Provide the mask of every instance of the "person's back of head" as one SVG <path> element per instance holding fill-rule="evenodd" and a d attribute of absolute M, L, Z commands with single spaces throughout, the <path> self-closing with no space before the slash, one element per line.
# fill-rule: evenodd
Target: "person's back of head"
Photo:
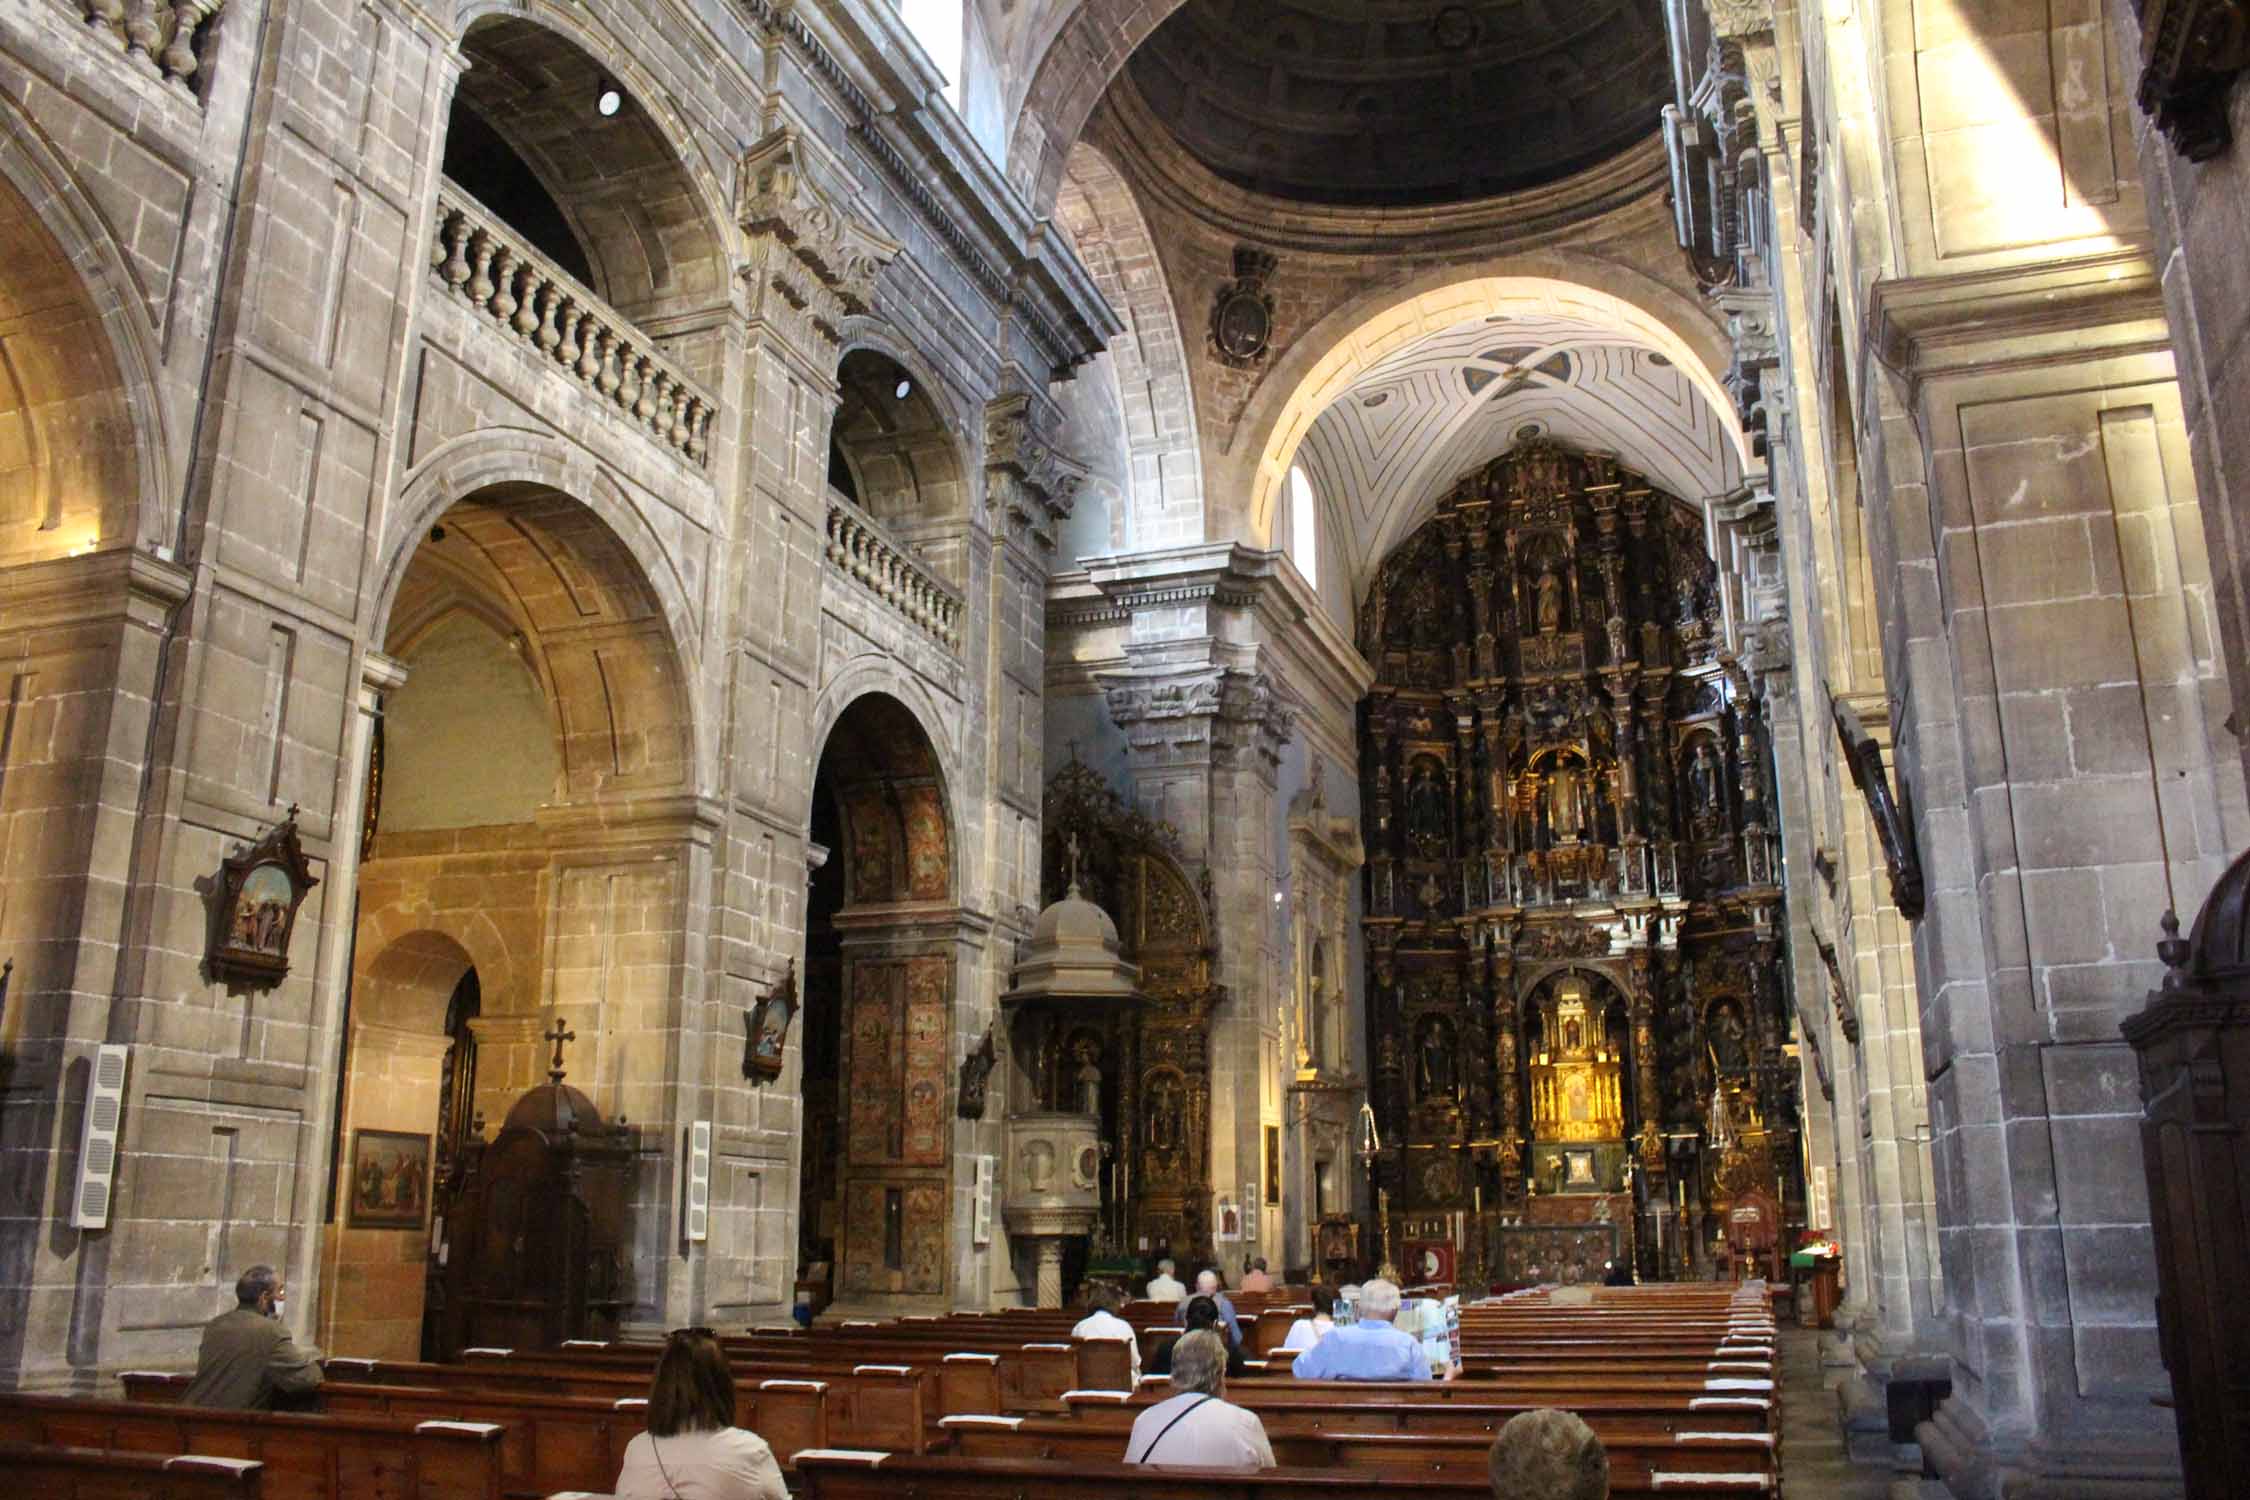
<path fill-rule="evenodd" d="M 1226 1346 L 1217 1333 L 1208 1328 L 1197 1328 L 1182 1336 L 1174 1347 L 1169 1380 L 1175 1394 L 1190 1393 L 1218 1396 L 1222 1391 L 1227 1362 Z"/>
<path fill-rule="evenodd" d="M 1220 1278 L 1215 1270 L 1205 1269 L 1198 1273 L 1196 1283 L 1197 1292 L 1205 1294 L 1216 1294 L 1220 1287 Z"/>
<path fill-rule="evenodd" d="M 1182 1316 L 1182 1326 L 1191 1332 L 1215 1327 L 1219 1320 L 1219 1313 L 1215 1299 L 1207 1295 L 1197 1295 L 1186 1302 Z"/>
<path fill-rule="evenodd" d="M 1506 1423 L 1490 1448 L 1489 1459 L 1490 1478 L 1495 1500 L 1608 1500 L 1609 1468 L 1603 1444 L 1586 1423 L 1573 1413 L 1547 1408 L 1517 1414 Z"/>
<path fill-rule="evenodd" d="M 1106 1312 L 1114 1313 L 1122 1302 L 1122 1298 L 1114 1287 L 1107 1283 L 1097 1282 L 1090 1286 L 1086 1299 L 1089 1313 Z"/>
<path fill-rule="evenodd" d="M 274 1290 L 279 1281 L 278 1274 L 272 1266 L 260 1264 L 245 1270 L 238 1279 L 235 1290 L 239 1307 L 263 1312 L 265 1297 Z"/>
<path fill-rule="evenodd" d="M 1385 1279 L 1379 1278 L 1363 1283 L 1357 1303 L 1358 1317 L 1364 1321 L 1391 1322 L 1396 1318 L 1402 1303 L 1402 1296 L 1399 1286 Z"/>
<path fill-rule="evenodd" d="M 1252 1260 L 1251 1265 L 1251 1271 L 1262 1273 L 1268 1271 L 1268 1261 L 1261 1256 Z"/>
<path fill-rule="evenodd" d="M 736 1414 L 736 1388 L 724 1351 L 709 1329 L 681 1329 L 670 1334 L 652 1381 L 646 1416 L 647 1430 L 656 1437 L 668 1437 L 688 1432 L 712 1431 L 733 1426 Z"/>
<path fill-rule="evenodd" d="M 1158 1276 L 1169 1278 L 1174 1276 L 1176 1269 L 1175 1263 L 1171 1258 L 1160 1259 L 1157 1265 Z"/>
<path fill-rule="evenodd" d="M 1309 1290 L 1309 1300 L 1315 1316 L 1332 1316 L 1336 1300 L 1335 1294 L 1324 1284 L 1316 1283 Z"/>

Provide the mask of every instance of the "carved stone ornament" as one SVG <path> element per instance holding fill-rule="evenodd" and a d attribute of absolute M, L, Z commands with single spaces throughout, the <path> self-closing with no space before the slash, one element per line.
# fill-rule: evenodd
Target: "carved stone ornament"
<path fill-rule="evenodd" d="M 1271 345 L 1274 301 L 1265 288 L 1278 263 L 1273 255 L 1247 246 L 1238 246 L 1234 255 L 1235 280 L 1220 287 L 1214 301 L 1210 332 L 1211 347 L 1224 364 L 1238 368 L 1253 367 L 1263 360 Z"/>
<path fill-rule="evenodd" d="M 748 239 L 742 274 L 751 291 L 752 313 L 791 326 L 831 346 L 841 344 L 843 320 L 871 310 L 878 273 L 902 248 L 852 215 L 826 167 L 817 164 L 813 149 L 793 127 L 784 126 L 767 135 L 745 154 L 738 169 L 738 222 Z"/>
<path fill-rule="evenodd" d="M 1017 392 L 996 397 L 985 409 L 985 457 L 988 499 L 995 513 L 1022 527 L 1044 548 L 1054 547 L 1054 527 L 1072 514 L 1077 493 L 1087 477 L 1088 468 L 1058 451 L 1041 416 L 1041 408 L 1029 393 Z"/>
<path fill-rule="evenodd" d="M 1894 796 L 1879 746 L 1849 704 L 1831 699 L 1836 728 L 1853 778 L 1866 801 L 1884 852 L 1895 903 L 1908 920 L 1919 920 L 1924 910 L 1924 886 L 1914 832 Z"/>
<path fill-rule="evenodd" d="M 278 984 L 289 972 L 289 950 L 294 923 L 303 899 L 319 881 L 311 873 L 299 840 L 296 805 L 292 805 L 286 818 L 254 844 L 222 861 L 213 934 L 205 965 L 213 978 L 231 983 L 270 986 Z"/>
<path fill-rule="evenodd" d="M 988 1026 L 976 1046 L 964 1056 L 960 1070 L 957 1104 L 957 1115 L 966 1120 L 980 1120 L 984 1117 L 989 1078 L 996 1061 L 995 1045 L 992 1028 Z"/>
<path fill-rule="evenodd" d="M 780 981 L 745 1014 L 746 1038 L 742 1070 L 743 1078 L 761 1081 L 776 1079 L 781 1071 L 787 1029 L 797 1007 L 797 981 L 792 960 Z"/>
<path fill-rule="evenodd" d="M 2140 26 L 2144 63 L 2137 91 L 2137 101 L 2176 150 L 2191 161 L 2204 161 L 2224 151 L 2232 141 L 2226 106 L 2235 76 L 2250 63 L 2250 6 L 2243 0 L 2134 0 Z"/>

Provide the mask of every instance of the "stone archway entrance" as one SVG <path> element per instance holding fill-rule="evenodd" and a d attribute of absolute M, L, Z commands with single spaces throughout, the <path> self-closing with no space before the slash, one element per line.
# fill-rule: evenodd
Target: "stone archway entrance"
<path fill-rule="evenodd" d="M 823 752 L 814 792 L 813 839 L 831 851 L 814 882 L 808 917 L 805 1034 L 806 1052 L 800 1247 L 807 1273 L 847 1303 L 895 1305 L 900 1298 L 941 1303 L 952 1287 L 949 1225 L 952 1196 L 954 1024 L 958 931 L 951 818 L 934 746 L 910 712 L 894 698 L 872 693 L 844 710 Z"/>

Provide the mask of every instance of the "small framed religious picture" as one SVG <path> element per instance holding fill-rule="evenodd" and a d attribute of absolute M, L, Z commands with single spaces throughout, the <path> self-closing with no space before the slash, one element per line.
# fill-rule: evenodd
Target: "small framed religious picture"
<path fill-rule="evenodd" d="M 1279 1126 L 1267 1125 L 1264 1129 L 1265 1161 L 1265 1201 L 1270 1204 L 1280 1203 L 1281 1197 L 1281 1134 Z"/>
<path fill-rule="evenodd" d="M 352 1135 L 347 1227 L 358 1229 L 422 1229 L 429 1204 L 428 1186 L 431 1139 L 430 1134 L 357 1129 Z"/>
<path fill-rule="evenodd" d="M 299 839 L 296 808 L 293 804 L 286 819 L 250 846 L 223 860 L 218 887 L 213 935 L 206 962 L 212 977 L 227 982 L 275 985 L 287 976 L 294 922 L 304 898 L 319 881 L 313 876 Z"/>
<path fill-rule="evenodd" d="M 1229 1198 L 1220 1198 L 1217 1203 L 1215 1240 L 1226 1242 L 1236 1242 L 1242 1238 L 1242 1213 L 1236 1200 Z"/>
<path fill-rule="evenodd" d="M 787 1030 L 797 1005 L 797 986 L 793 959 L 783 977 L 745 1015 L 747 1031 L 743 1064 L 743 1077 L 755 1080 L 771 1080 L 780 1076 Z"/>

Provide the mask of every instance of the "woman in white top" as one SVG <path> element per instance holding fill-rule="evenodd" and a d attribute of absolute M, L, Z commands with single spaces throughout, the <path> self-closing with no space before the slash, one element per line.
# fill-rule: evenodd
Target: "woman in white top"
<path fill-rule="evenodd" d="M 648 1402 L 647 1429 L 629 1442 L 615 1489 L 616 1500 L 787 1500 L 787 1491 L 771 1448 L 761 1437 L 733 1425 L 737 1409 L 734 1382 L 724 1352 L 709 1328 L 674 1330 L 656 1369 Z"/>
<path fill-rule="evenodd" d="M 1333 1313 L 1335 1294 L 1322 1284 L 1315 1284 L 1310 1288 L 1309 1299 L 1313 1308 L 1313 1317 L 1296 1319 L 1286 1336 L 1282 1348 L 1286 1350 L 1303 1350 L 1311 1348 L 1334 1327 Z"/>

